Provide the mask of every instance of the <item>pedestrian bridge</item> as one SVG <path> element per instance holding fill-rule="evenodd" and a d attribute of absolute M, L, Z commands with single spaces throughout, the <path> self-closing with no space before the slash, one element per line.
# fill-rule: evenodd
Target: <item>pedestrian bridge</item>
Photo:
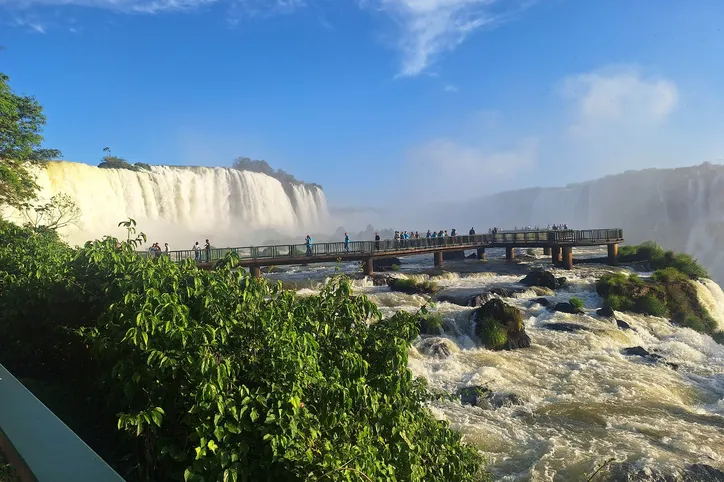
<path fill-rule="evenodd" d="M 310 248 L 303 244 L 277 245 L 226 248 L 213 248 L 196 252 L 192 250 L 170 251 L 169 256 L 178 263 L 188 258 L 195 259 L 200 268 L 211 269 L 216 261 L 223 258 L 231 251 L 239 256 L 239 266 L 248 268 L 256 276 L 260 276 L 262 266 L 304 264 L 343 261 L 362 261 L 366 275 L 373 274 L 375 258 L 400 257 L 430 253 L 434 254 L 435 266 L 442 266 L 444 252 L 467 250 L 476 250 L 479 259 L 485 259 L 485 249 L 490 248 L 506 248 L 506 259 L 514 259 L 516 248 L 543 248 L 546 255 L 551 255 L 553 263 L 570 270 L 573 266 L 573 247 L 608 246 L 609 263 L 615 264 L 618 250 L 618 244 L 624 241 L 622 229 L 594 229 L 590 230 L 550 230 L 502 231 L 492 234 L 483 234 L 400 240 L 360 241 L 324 243 L 313 244 Z"/>

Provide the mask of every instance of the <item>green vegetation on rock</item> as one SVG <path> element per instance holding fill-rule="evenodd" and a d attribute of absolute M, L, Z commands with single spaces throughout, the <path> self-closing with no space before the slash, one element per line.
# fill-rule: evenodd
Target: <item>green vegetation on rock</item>
<path fill-rule="evenodd" d="M 385 320 L 366 297 L 353 295 L 348 279 L 336 277 L 317 295 L 304 297 L 230 268 L 236 260 L 231 254 L 215 271 L 199 270 L 190 259 L 178 265 L 166 257 L 148 258 L 135 254 L 134 223 L 128 221 L 129 239 L 119 244 L 114 237 L 92 242 L 76 250 L 65 245 L 53 232 L 0 224 L 0 361 L 18 377 L 71 387 L 79 402 L 66 408 L 77 415 L 63 418 L 129 481 L 303 480 L 335 481 L 364 480 L 447 481 L 485 480 L 478 451 L 462 443 L 460 434 L 434 418 L 425 405 L 430 397 L 423 380 L 414 379 L 408 368 L 407 351 L 418 334 L 417 316 L 401 312 Z"/>
<path fill-rule="evenodd" d="M 409 294 L 433 294 L 439 290 L 437 283 L 430 281 L 416 281 L 412 279 L 402 278 L 391 278 L 389 281 L 389 286 L 393 291 L 397 291 Z"/>
<path fill-rule="evenodd" d="M 662 317 L 670 317 L 672 321 L 682 326 L 688 327 L 703 333 L 713 334 L 717 323 L 699 302 L 696 289 L 687 275 L 678 271 L 671 266 L 654 273 L 649 281 L 644 281 L 635 274 L 627 275 L 621 272 L 605 275 L 598 280 L 596 290 L 604 299 L 606 305 L 615 310 L 632 312 Z"/>
<path fill-rule="evenodd" d="M 706 270 L 691 256 L 685 253 L 675 253 L 672 251 L 667 251 L 655 242 L 648 241 L 638 245 L 632 245 L 622 246 L 619 251 L 618 260 L 621 262 L 648 262 L 652 270 L 663 270 L 668 268 L 672 268 L 692 279 L 703 278 L 708 278 L 709 276 Z"/>
<path fill-rule="evenodd" d="M 584 304 L 582 300 L 576 297 L 571 297 L 568 302 L 572 306 L 574 310 L 580 310 L 582 309 Z"/>
<path fill-rule="evenodd" d="M 524 325 L 521 311 L 515 307 L 508 305 L 498 298 L 494 298 L 487 302 L 476 311 L 475 335 L 486 348 L 494 350 L 524 348 L 530 346 L 530 340 L 524 329 Z"/>

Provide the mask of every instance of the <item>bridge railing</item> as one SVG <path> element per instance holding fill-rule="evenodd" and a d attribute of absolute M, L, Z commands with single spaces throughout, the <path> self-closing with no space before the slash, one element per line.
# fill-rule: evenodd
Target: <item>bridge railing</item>
<path fill-rule="evenodd" d="M 533 231 L 512 231 L 483 234 L 400 240 L 359 241 L 323 243 L 313 244 L 309 247 L 304 244 L 276 245 L 172 251 L 168 254 L 174 262 L 180 262 L 189 258 L 199 262 L 212 262 L 223 258 L 230 252 L 234 252 L 243 260 L 266 260 L 310 257 L 319 256 L 370 255 L 388 252 L 406 252 L 441 247 L 454 247 L 469 248 L 482 247 L 499 244 L 527 245 L 532 244 L 592 244 L 624 240 L 622 229 L 595 229 L 593 230 L 555 230 Z"/>

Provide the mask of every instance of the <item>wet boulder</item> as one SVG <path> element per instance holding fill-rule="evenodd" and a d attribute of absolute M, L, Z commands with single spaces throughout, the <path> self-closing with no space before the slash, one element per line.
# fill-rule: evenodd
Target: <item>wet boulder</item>
<path fill-rule="evenodd" d="M 561 312 L 571 314 L 580 314 L 585 313 L 579 308 L 575 307 L 572 303 L 568 302 L 559 302 L 553 307 L 553 311 Z"/>
<path fill-rule="evenodd" d="M 457 391 L 456 395 L 460 400 L 463 405 L 470 405 L 489 410 L 518 405 L 523 405 L 523 401 L 518 395 L 511 393 L 499 393 L 493 392 L 486 387 L 482 386 L 469 386 L 461 389 Z"/>
<path fill-rule="evenodd" d="M 587 331 L 588 327 L 580 324 L 574 323 L 546 323 L 541 325 L 542 328 L 554 331 L 568 332 Z"/>
<path fill-rule="evenodd" d="M 645 360 L 654 363 L 661 363 L 675 370 L 678 370 L 678 365 L 673 363 L 668 362 L 661 356 L 657 354 L 652 353 L 640 346 L 639 346 L 622 349 L 622 353 L 627 356 L 636 356 L 640 357 Z"/>
<path fill-rule="evenodd" d="M 485 303 L 473 313 L 475 324 L 475 335 L 486 348 L 494 350 L 507 350 L 530 347 L 530 339 L 525 330 L 521 311 L 512 306 L 508 305 L 498 298 L 494 298 Z"/>
<path fill-rule="evenodd" d="M 605 317 L 610 317 L 614 316 L 614 312 L 613 311 L 610 307 L 606 306 L 597 310 L 596 313 L 598 316 Z"/>
<path fill-rule="evenodd" d="M 539 286 L 548 288 L 554 290 L 561 287 L 566 282 L 565 278 L 556 278 L 551 272 L 540 269 L 535 269 L 528 273 L 525 278 L 521 279 L 519 283 L 529 286 Z"/>
<path fill-rule="evenodd" d="M 390 278 L 388 284 L 391 290 L 409 294 L 433 294 L 438 291 L 438 287 L 436 283 L 429 281 L 416 281 L 412 279 L 402 278 Z"/>
<path fill-rule="evenodd" d="M 540 305 L 544 307 L 549 307 L 551 303 L 550 302 L 548 299 L 544 298 L 540 297 L 542 298 L 537 298 L 532 301 L 532 304 L 536 304 Z"/>
<path fill-rule="evenodd" d="M 630 330 L 632 329 L 630 325 L 624 321 L 616 319 L 617 327 L 622 330 Z"/>
<path fill-rule="evenodd" d="M 419 351 L 427 356 L 439 359 L 444 359 L 449 357 L 453 352 L 452 341 L 442 338 L 429 338 L 422 341 L 418 348 Z"/>
<path fill-rule="evenodd" d="M 524 290 L 512 288 L 504 287 L 495 287 L 489 290 L 490 293 L 504 298 L 513 298 L 517 294 L 523 293 Z"/>

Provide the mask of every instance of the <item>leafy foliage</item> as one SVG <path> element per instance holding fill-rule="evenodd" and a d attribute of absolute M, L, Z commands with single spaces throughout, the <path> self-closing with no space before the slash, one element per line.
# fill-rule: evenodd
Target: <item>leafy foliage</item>
<path fill-rule="evenodd" d="M 650 281 L 646 282 L 635 275 L 628 276 L 623 273 L 606 274 L 598 280 L 596 288 L 598 293 L 603 297 L 606 305 L 615 310 L 622 311 L 628 311 L 662 317 L 670 317 L 676 323 L 693 329 L 702 333 L 713 334 L 716 328 L 716 323 L 706 309 L 699 302 L 697 293 L 688 276 L 671 267 L 654 272 Z"/>
<path fill-rule="evenodd" d="M 261 173 L 265 174 L 278 180 L 283 183 L 296 184 L 322 188 L 323 187 L 315 183 L 306 183 L 303 181 L 297 179 L 292 174 L 288 173 L 281 169 L 276 170 L 270 166 L 268 162 L 264 160 L 253 160 L 247 157 L 239 157 L 233 161 L 232 167 L 235 169 Z"/>
<path fill-rule="evenodd" d="M 80 219 L 80 210 L 70 196 L 62 193 L 54 196 L 45 204 L 37 204 L 25 203 L 22 205 L 23 213 L 28 225 L 36 230 L 41 229 L 57 230 L 65 227 L 69 225 L 76 225 Z"/>
<path fill-rule="evenodd" d="M 23 203 L 34 198 L 38 187 L 31 169 L 33 165 L 43 165 L 46 161 L 62 156 L 59 150 L 39 148 L 44 138 L 41 134 L 42 128 L 46 121 L 42 108 L 34 97 L 18 95 L 12 91 L 9 85 L 9 77 L 0 72 L 0 206 L 7 205 L 18 207 Z"/>
<path fill-rule="evenodd" d="M 136 255 L 135 220 L 120 223 L 130 231 L 125 243 L 112 238 L 90 242 L 80 249 L 70 249 L 52 233 L 0 223 L 0 362 L 31 377 L 69 381 L 108 418 L 115 417 L 120 431 L 118 445 L 135 471 L 123 474 L 128 479 L 163 481 L 270 480 L 371 480 L 452 481 L 485 480 L 478 452 L 462 443 L 460 435 L 432 416 L 424 404 L 430 397 L 423 381 L 414 379 L 407 367 L 407 350 L 418 332 L 416 315 L 400 313 L 386 320 L 366 297 L 353 295 L 348 279 L 336 277 L 316 296 L 302 297 L 231 268 L 236 260 L 231 254 L 212 271 L 199 270 L 191 260 L 177 265 L 166 257 L 152 259 Z"/>
<path fill-rule="evenodd" d="M 105 155 L 102 159 L 98 166 L 99 168 L 108 169 L 124 169 L 133 171 L 137 171 L 140 169 L 123 158 L 115 156 L 109 155 Z"/>
<path fill-rule="evenodd" d="M 648 241 L 638 245 L 623 246 L 619 251 L 619 260 L 624 262 L 637 261 L 647 261 L 653 270 L 663 270 L 668 268 L 672 268 L 692 279 L 703 278 L 709 277 L 707 271 L 691 256 L 685 253 L 675 253 L 672 251 L 667 251 L 655 242 Z"/>
<path fill-rule="evenodd" d="M 576 310 L 580 310 L 583 308 L 583 304 L 584 304 L 582 300 L 576 297 L 573 297 L 569 299 L 569 304 Z"/>

